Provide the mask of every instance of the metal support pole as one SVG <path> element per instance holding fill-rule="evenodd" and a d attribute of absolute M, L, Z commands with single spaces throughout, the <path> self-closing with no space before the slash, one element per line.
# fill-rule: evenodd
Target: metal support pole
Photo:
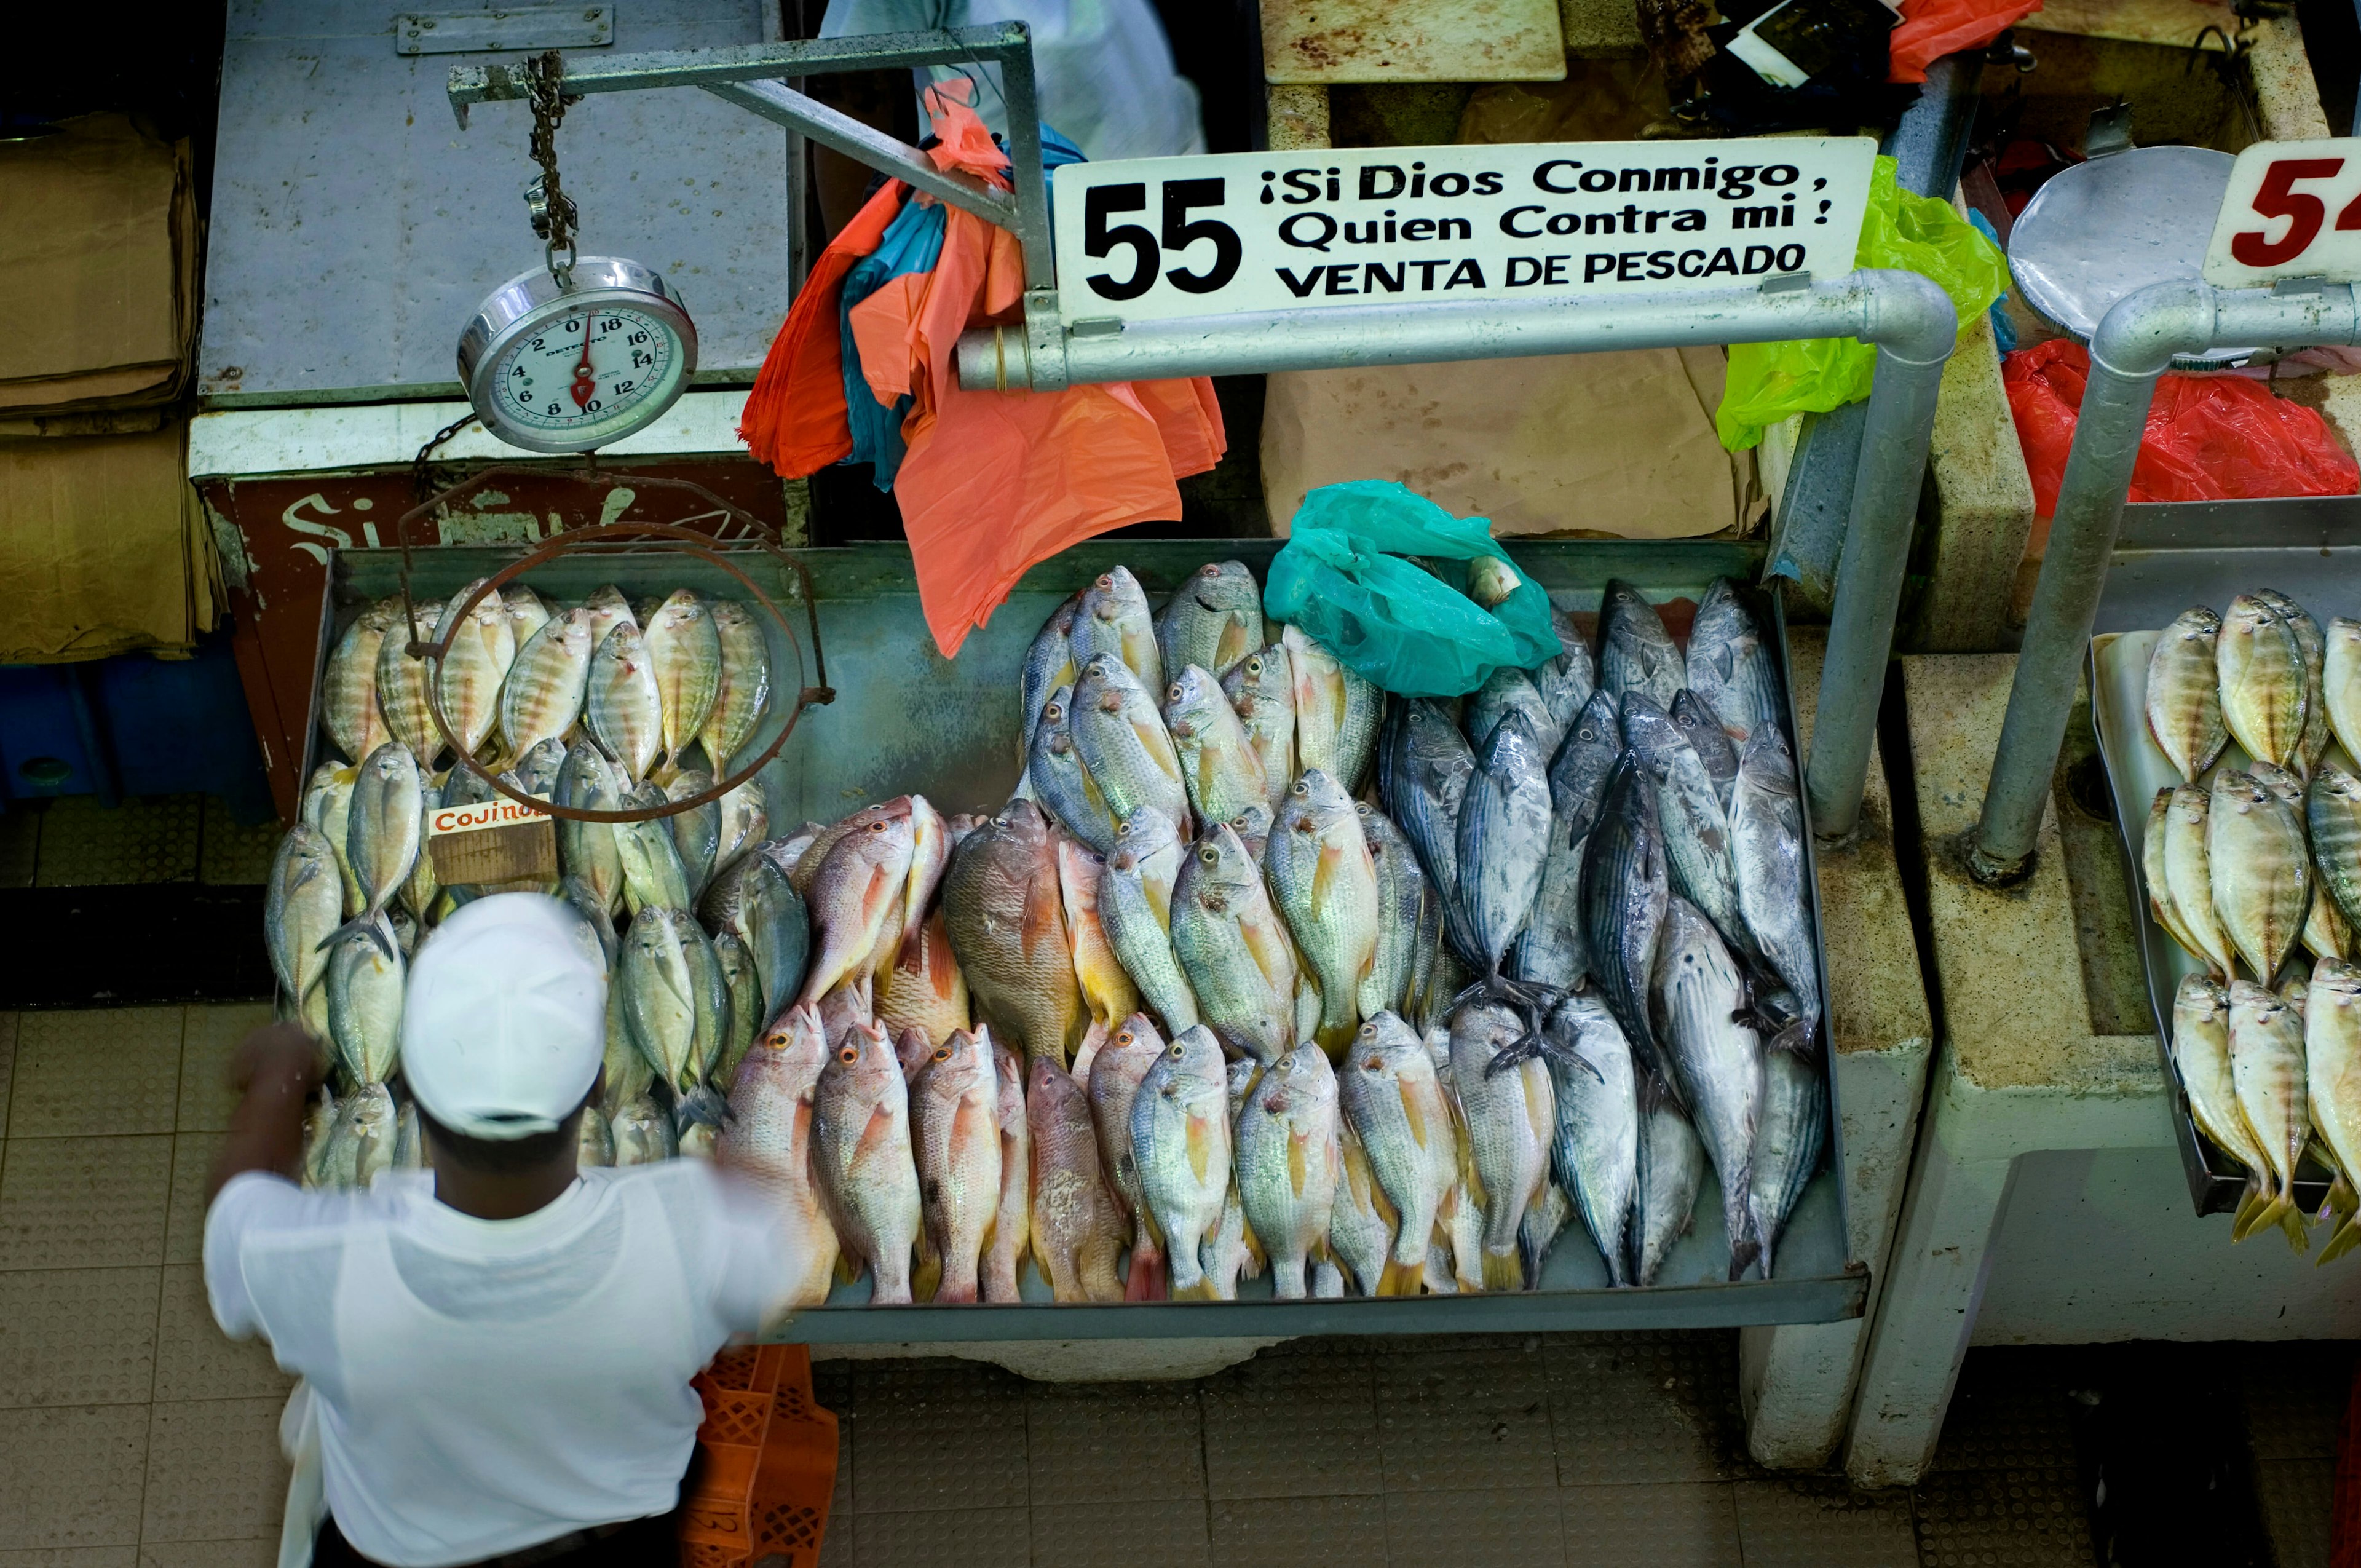
<path fill-rule="evenodd" d="M 1873 339 L 1880 345 L 1837 577 L 1812 745 L 1804 782 L 1810 819 L 1816 834 L 1834 839 L 1850 835 L 1857 824 L 1944 368 L 1956 339 L 1956 314 L 1947 293 L 1930 280 L 1914 272 L 1861 274 L 1892 280 L 1874 302 L 1901 319 Z"/>
<path fill-rule="evenodd" d="M 1979 882 L 2004 886 L 2029 872 L 2053 773 L 2076 691 L 2157 380 L 2175 357 L 2238 343 L 2293 346 L 2361 342 L 2354 288 L 2301 280 L 2268 291 L 2217 291 L 2197 280 L 2156 283 L 2119 301 L 2104 316 L 2092 338 L 2090 372 L 2027 623 L 1980 820 L 1968 853 L 1969 870 Z"/>

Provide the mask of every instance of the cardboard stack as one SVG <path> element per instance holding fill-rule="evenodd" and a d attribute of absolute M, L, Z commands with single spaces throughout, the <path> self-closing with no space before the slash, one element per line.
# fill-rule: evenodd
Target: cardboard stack
<path fill-rule="evenodd" d="M 197 321 L 201 245 L 188 144 L 164 142 L 124 115 L 108 114 L 64 121 L 58 134 L 0 148 L 0 600 L 12 608 L 0 638 L 0 663 L 69 662 L 137 650 L 183 651 L 216 620 L 221 589 L 210 534 L 185 475 L 187 385 Z"/>

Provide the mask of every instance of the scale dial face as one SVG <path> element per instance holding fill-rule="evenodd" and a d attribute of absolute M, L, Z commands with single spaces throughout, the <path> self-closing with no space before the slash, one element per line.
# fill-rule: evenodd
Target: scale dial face
<path fill-rule="evenodd" d="M 573 288 L 562 289 L 544 271 L 522 274 L 488 298 L 461 337 L 458 366 L 471 401 L 486 426 L 509 444 L 541 452 L 582 452 L 610 444 L 647 425 L 665 411 L 683 391 L 696 363 L 696 331 L 677 299 L 653 272 L 620 258 L 581 258 L 575 266 Z"/>
<path fill-rule="evenodd" d="M 527 335 L 517 336 L 495 362 L 490 389 L 505 424 L 570 442 L 637 428 L 640 409 L 656 400 L 667 405 L 681 378 L 681 346 L 668 324 L 637 306 L 616 304 L 583 309 L 544 323 Z"/>

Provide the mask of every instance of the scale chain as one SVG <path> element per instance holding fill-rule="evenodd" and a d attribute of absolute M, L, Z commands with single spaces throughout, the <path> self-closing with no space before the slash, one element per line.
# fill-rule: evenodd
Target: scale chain
<path fill-rule="evenodd" d="M 575 236 L 579 215 L 575 203 L 562 192 L 554 136 L 569 105 L 579 101 L 579 95 L 566 95 L 560 90 L 565 68 L 560 53 L 553 49 L 533 57 L 525 69 L 533 122 L 530 143 L 531 155 L 542 171 L 525 192 L 534 234 L 545 241 L 545 260 L 552 277 L 563 288 L 570 288 L 572 269 L 577 257 Z"/>

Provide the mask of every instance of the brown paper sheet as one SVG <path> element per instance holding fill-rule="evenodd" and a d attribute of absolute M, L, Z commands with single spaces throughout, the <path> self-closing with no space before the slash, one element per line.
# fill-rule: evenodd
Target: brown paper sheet
<path fill-rule="evenodd" d="M 210 532 L 185 474 L 186 423 L 175 420 L 154 432 L 132 434 L 0 439 L 0 602 L 10 612 L 0 620 L 0 663 L 71 663 L 144 649 L 182 651 L 217 620 L 223 591 Z"/>
<path fill-rule="evenodd" d="M 194 323 L 197 234 L 188 147 L 148 136 L 124 115 L 86 115 L 64 122 L 60 134 L 0 148 L 0 411 L 25 415 L 170 400 L 183 386 Z"/>
<path fill-rule="evenodd" d="M 1308 488 L 1360 477 L 1395 480 L 1459 514 L 1488 517 L 1499 537 L 1544 535 L 1660 539 L 1695 537 L 1752 525 L 1763 512 L 1750 454 L 1725 454 L 1715 436 L 1711 412 L 1720 400 L 1726 364 L 1719 348 L 1693 348 L 1272 374 L 1268 381 L 1261 457 L 1272 533 L 1282 536 Z"/>

